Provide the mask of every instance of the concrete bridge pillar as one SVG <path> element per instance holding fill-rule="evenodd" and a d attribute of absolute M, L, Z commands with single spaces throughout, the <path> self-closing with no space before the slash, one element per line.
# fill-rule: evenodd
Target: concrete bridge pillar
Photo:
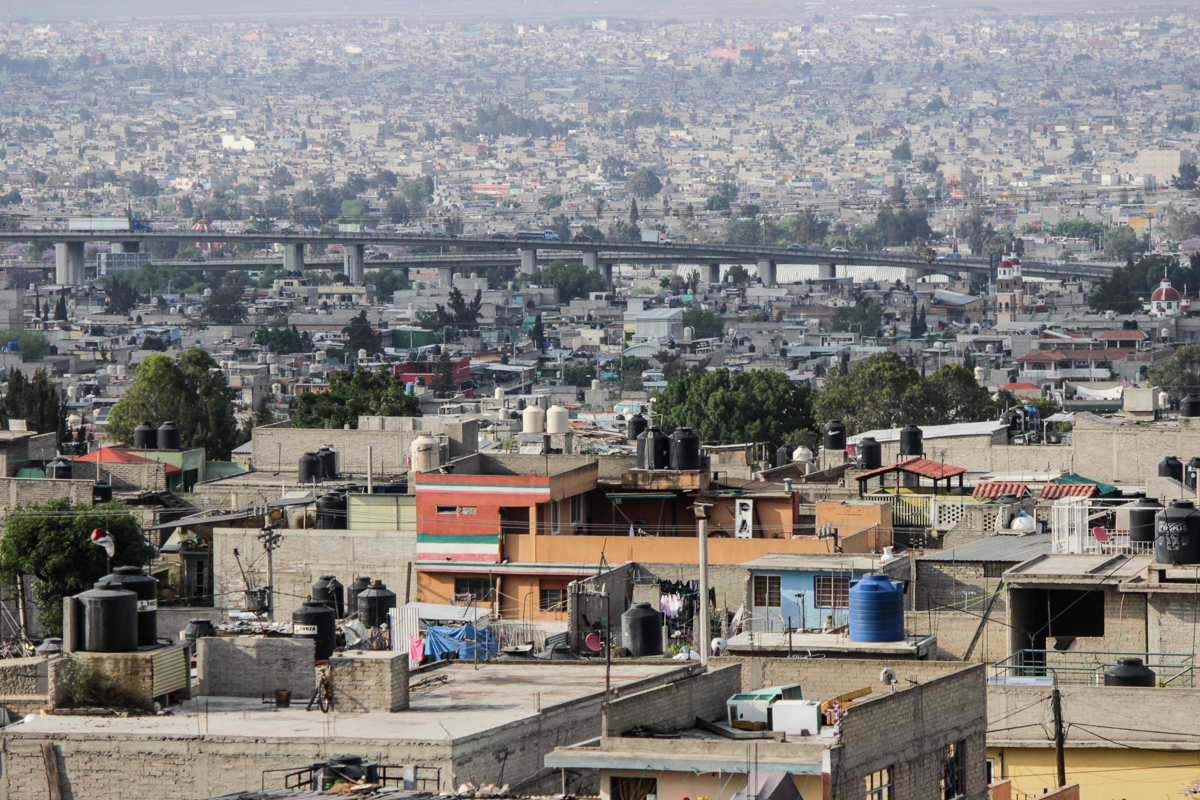
<path fill-rule="evenodd" d="M 523 248 L 519 251 L 521 258 L 521 274 L 526 275 L 533 273 L 537 267 L 537 250 L 533 248 L 527 249 Z"/>
<path fill-rule="evenodd" d="M 707 283 L 712 284 L 717 284 L 721 282 L 720 265 L 719 263 L 708 264 L 707 273 Z"/>
<path fill-rule="evenodd" d="M 913 284 L 918 282 L 930 274 L 930 270 L 915 268 L 909 268 L 904 271 L 904 279 L 906 283 Z"/>
<path fill-rule="evenodd" d="M 140 248 L 140 241 L 133 240 L 131 241 L 120 241 L 111 243 L 111 252 L 115 254 L 120 254 L 124 253 L 133 254 L 138 253 Z"/>
<path fill-rule="evenodd" d="M 598 268 L 598 254 L 594 251 L 586 251 L 582 253 L 582 261 L 584 268 L 590 271 Z"/>
<path fill-rule="evenodd" d="M 285 271 L 292 272 L 304 272 L 304 245 L 299 243 L 285 243 L 283 247 Z"/>
<path fill-rule="evenodd" d="M 758 269 L 758 275 L 764 287 L 776 285 L 776 265 L 774 261 L 765 259 L 759 261 L 757 265 Z"/>
<path fill-rule="evenodd" d="M 438 284 L 439 288 L 450 289 L 453 285 L 453 276 L 454 272 L 453 267 L 445 266 L 438 266 Z"/>
<path fill-rule="evenodd" d="M 61 242 L 55 244 L 56 256 L 56 283 L 65 286 L 83 286 L 85 242 Z"/>
<path fill-rule="evenodd" d="M 611 263 L 604 263 L 601 268 L 604 276 L 605 285 L 610 292 L 615 290 L 614 277 L 614 265 Z"/>
<path fill-rule="evenodd" d="M 360 285 L 363 281 L 365 250 L 365 245 L 361 244 L 344 245 L 344 274 L 352 285 Z"/>
<path fill-rule="evenodd" d="M 833 280 L 836 276 L 836 263 L 829 263 L 819 264 L 817 270 L 817 280 Z"/>

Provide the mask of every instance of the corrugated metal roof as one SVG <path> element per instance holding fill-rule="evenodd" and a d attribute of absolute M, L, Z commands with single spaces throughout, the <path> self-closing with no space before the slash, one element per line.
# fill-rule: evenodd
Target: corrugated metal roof
<path fill-rule="evenodd" d="M 1031 534 L 1025 535 L 995 534 L 985 538 L 943 551 L 927 553 L 917 560 L 942 562 L 955 561 L 998 562 L 1019 563 L 1043 554 L 1049 554 L 1052 537 L 1048 534 Z"/>
<path fill-rule="evenodd" d="M 1027 494 L 1028 488 L 1025 483 L 1006 481 L 990 481 L 976 484 L 972 496 L 976 498 L 984 498 L 993 499 L 998 498 L 1005 494 L 1015 494 L 1018 498 Z"/>
<path fill-rule="evenodd" d="M 989 421 L 930 426 L 921 426 L 924 441 L 937 438 L 988 435 L 1007 427 L 1004 423 L 997 420 Z M 881 443 L 898 441 L 900 437 L 900 428 L 867 431 L 847 438 L 849 444 L 856 444 L 866 437 L 872 437 Z"/>

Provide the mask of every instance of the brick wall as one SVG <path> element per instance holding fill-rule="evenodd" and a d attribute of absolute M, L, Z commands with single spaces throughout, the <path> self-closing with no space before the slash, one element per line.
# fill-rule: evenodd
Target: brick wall
<path fill-rule="evenodd" d="M 753 691 L 765 687 L 800 683 L 804 698 L 822 702 L 861 688 L 869 688 L 878 693 L 884 693 L 890 690 L 878 680 L 885 663 L 878 660 L 832 658 L 775 658 L 774 657 L 721 657 L 713 660 L 709 665 L 718 666 L 730 662 L 741 663 L 741 692 Z M 931 661 L 900 661 L 886 664 L 896 670 L 901 686 L 909 685 L 909 681 L 924 683 L 959 670 L 964 666 L 960 663 Z"/>
<path fill-rule="evenodd" d="M 92 505 L 92 481 L 73 479 L 69 480 L 29 478 L 0 478 L 0 507 L 44 503 L 51 500 L 67 498 L 75 504 Z"/>
<path fill-rule="evenodd" d="M 1195 654 L 1197 641 L 1196 634 L 1197 625 L 1200 621 L 1200 603 L 1195 593 L 1175 593 L 1155 592 L 1146 594 L 1147 650 L 1158 653 Z"/>
<path fill-rule="evenodd" d="M 408 654 L 372 651 L 374 652 L 348 652 L 329 660 L 330 679 L 333 689 L 331 708 L 338 712 L 395 712 L 409 708 Z"/>
<path fill-rule="evenodd" d="M 912 587 L 914 608 L 919 611 L 944 607 L 965 608 L 978 614 L 987 606 L 986 598 L 1000 590 L 1001 578 L 985 576 L 985 565 L 981 562 L 952 562 L 917 559 L 917 583 Z M 996 600 L 992 613 L 1003 615 L 1006 609 L 1003 591 Z M 997 565 L 1004 567 L 1011 565 Z"/>
<path fill-rule="evenodd" d="M 912 635 L 931 635 L 937 637 L 937 660 L 961 661 L 965 658 L 972 639 L 979 633 L 979 638 L 971 655 L 970 661 L 985 661 L 991 663 L 1002 659 L 1011 653 L 1010 631 L 1005 613 L 994 611 L 980 630 L 982 607 L 973 607 L 967 611 L 952 609 L 906 612 L 906 631 Z"/>
<path fill-rule="evenodd" d="M 1104 585 L 1094 590 L 1104 595 L 1104 636 L 1076 636 L 1069 649 L 1073 651 L 1145 652 L 1147 645 L 1147 594 L 1131 592 L 1121 592 L 1113 585 Z M 1008 600 L 1009 645 L 1011 651 L 1033 647 L 1029 637 L 1030 633 L 1046 635 L 1044 597 L 1038 584 L 1026 584 L 1010 590 Z M 1056 638 L 1072 635 L 1070 629 L 1060 620 L 1058 630 L 1050 626 L 1046 649 L 1053 649 Z M 1046 589 L 1071 589 L 1083 587 L 1045 584 Z"/>
<path fill-rule="evenodd" d="M 712 719 L 724 717 L 728 698 L 741 691 L 741 664 L 719 664 L 711 667 L 707 673 L 701 673 L 696 667 L 691 676 L 683 676 L 669 684 L 633 694 L 627 693 L 610 703 L 609 735 L 615 737 L 638 725 L 647 725 L 667 729 L 691 727 L 697 717 Z"/>
<path fill-rule="evenodd" d="M 1200 714 L 1200 694 L 1194 689 L 1145 688 L 1059 684 L 1063 718 L 1070 726 L 1066 747 L 1120 747 L 1104 739 L 1115 739 L 1130 746 L 1143 745 L 1148 749 L 1185 749 L 1193 753 L 1196 748 L 1195 721 Z M 991 735 L 992 746 L 1038 746 L 1053 747 L 1053 726 L 1043 724 L 1052 719 L 1051 692 L 1048 687 L 989 685 L 987 689 L 987 711 L 996 732 Z"/>
<path fill-rule="evenodd" d="M 240 697 L 261 697 L 282 689 L 291 691 L 293 699 L 306 702 L 312 694 L 315 684 L 315 645 L 312 639 L 253 637 L 206 637 L 197 640 L 196 647 L 198 694 L 213 696 Z"/>
<path fill-rule="evenodd" d="M 158 491 L 165 490 L 167 485 L 166 465 L 157 463 L 108 463 L 98 464 L 94 462 L 74 461 L 72 474 L 75 479 L 83 479 L 110 484 L 117 491 Z"/>
<path fill-rule="evenodd" d="M 833 798 L 862 797 L 864 776 L 886 768 L 891 770 L 894 798 L 924 798 L 942 796 L 940 787 L 946 746 L 961 743 L 964 748 L 964 784 L 960 787 L 967 800 L 983 800 L 988 796 L 985 775 L 987 722 L 984 665 L 975 665 L 892 694 L 877 695 L 849 707 L 842 721 L 840 743 L 830 750 L 830 780 Z"/>

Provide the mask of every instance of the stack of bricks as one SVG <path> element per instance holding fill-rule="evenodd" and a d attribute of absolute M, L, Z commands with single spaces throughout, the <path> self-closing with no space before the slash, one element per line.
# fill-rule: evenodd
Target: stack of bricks
<path fill-rule="evenodd" d="M 331 708 L 339 712 L 397 712 L 409 708 L 409 690 L 407 654 L 384 651 L 350 651 L 329 659 L 330 680 L 332 687 Z"/>

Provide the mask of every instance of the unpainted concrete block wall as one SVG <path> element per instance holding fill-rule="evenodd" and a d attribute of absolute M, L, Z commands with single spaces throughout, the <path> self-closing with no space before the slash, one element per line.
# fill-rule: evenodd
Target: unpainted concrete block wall
<path fill-rule="evenodd" d="M 336 712 L 394 712 L 409 708 L 408 657 L 405 653 L 373 653 L 346 653 L 329 659 L 330 680 L 333 690 L 331 705 Z"/>
<path fill-rule="evenodd" d="M 206 637 L 196 640 L 198 694 L 213 696 L 240 697 L 260 697 L 278 690 L 290 690 L 294 700 L 307 701 L 315 688 L 315 645 L 312 639 L 252 637 Z"/>
<path fill-rule="evenodd" d="M 697 717 L 711 720 L 725 716 L 726 702 L 731 696 L 741 691 L 741 664 L 712 666 L 708 672 L 700 672 L 697 664 L 690 677 L 681 677 L 669 684 L 633 694 L 626 693 L 612 702 L 610 706 L 609 735 L 615 737 L 638 725 L 644 725 L 665 729 L 685 728 L 693 726 Z"/>
<path fill-rule="evenodd" d="M 957 671 L 963 667 L 962 663 L 930 661 L 903 661 L 894 663 L 877 660 L 832 658 L 786 658 L 720 657 L 710 662 L 710 666 L 733 662 L 741 662 L 741 691 L 746 692 L 772 686 L 801 684 L 803 698 L 822 702 L 861 688 L 869 688 L 878 692 L 885 692 L 889 689 L 878 681 L 883 667 L 892 666 L 896 671 L 902 687 L 910 680 L 924 683 Z"/>

